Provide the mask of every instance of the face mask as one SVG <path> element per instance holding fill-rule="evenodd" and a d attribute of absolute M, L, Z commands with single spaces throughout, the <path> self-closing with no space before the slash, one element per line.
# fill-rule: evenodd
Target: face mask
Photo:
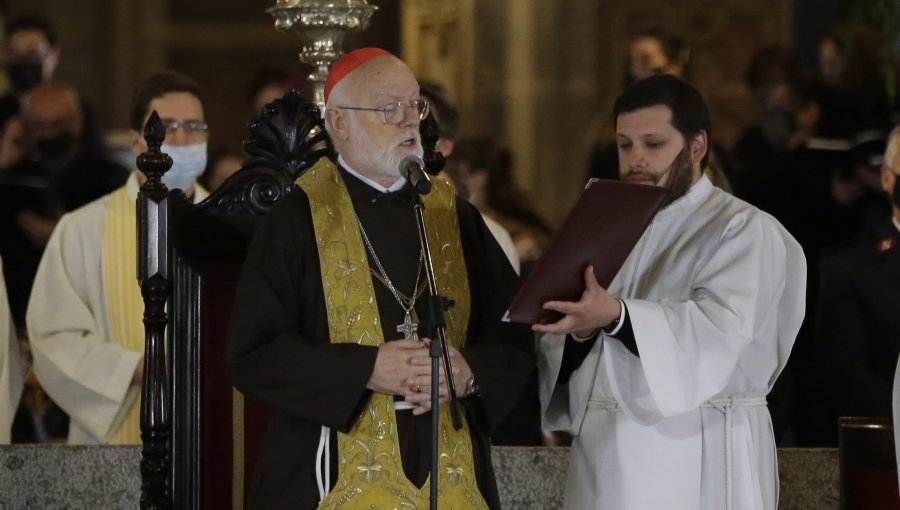
<path fill-rule="evenodd" d="M 790 134 L 793 129 L 790 118 L 786 113 L 778 111 L 773 111 L 764 115 L 760 123 L 760 128 L 766 138 L 771 144 L 781 148 L 785 143 Z"/>
<path fill-rule="evenodd" d="M 17 91 L 22 92 L 28 91 L 40 83 L 43 78 L 43 65 L 39 62 L 34 63 L 20 63 L 12 64 L 7 67 L 7 73 L 12 85 Z"/>
<path fill-rule="evenodd" d="M 75 137 L 70 133 L 63 133 L 52 138 L 40 140 L 36 141 L 36 150 L 41 160 L 45 160 L 52 161 L 60 159 L 67 154 L 75 143 Z"/>
<path fill-rule="evenodd" d="M 162 176 L 162 182 L 170 189 L 187 189 L 205 169 L 207 162 L 207 143 L 177 146 L 165 144 L 161 146 L 161 151 L 169 155 L 173 160 L 173 166 Z"/>

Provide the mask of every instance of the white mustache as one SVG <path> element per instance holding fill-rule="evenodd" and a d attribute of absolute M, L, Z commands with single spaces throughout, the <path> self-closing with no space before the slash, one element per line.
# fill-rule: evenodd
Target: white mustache
<path fill-rule="evenodd" d="M 417 131 L 413 131 L 408 133 L 399 140 L 396 145 L 400 146 L 399 145 L 411 139 L 420 144 L 421 142 L 420 137 L 420 133 Z"/>

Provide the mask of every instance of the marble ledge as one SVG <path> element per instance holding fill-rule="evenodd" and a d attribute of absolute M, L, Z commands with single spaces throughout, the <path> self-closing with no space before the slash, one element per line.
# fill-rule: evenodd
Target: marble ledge
<path fill-rule="evenodd" d="M 0 445 L 0 510 L 25 509 L 58 510 L 134 509 L 139 507 L 140 489 L 140 446 L 78 446 Z M 549 510 L 561 508 L 564 496 L 568 448 L 496 447 L 493 456 L 503 509 L 508 510 Z M 804 509 L 835 510 L 839 509 L 838 449 L 779 449 L 781 488 L 779 510 L 799 510 Z"/>

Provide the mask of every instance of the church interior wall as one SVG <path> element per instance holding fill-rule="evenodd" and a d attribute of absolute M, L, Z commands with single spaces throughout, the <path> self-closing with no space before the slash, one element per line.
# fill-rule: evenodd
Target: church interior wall
<path fill-rule="evenodd" d="M 461 134 L 491 134 L 507 142 L 514 151 L 517 176 L 526 189 L 540 193 L 539 208 L 553 223 L 560 220 L 584 184 L 589 147 L 603 127 L 613 99 L 622 89 L 627 37 L 644 28 L 657 25 L 686 39 L 692 47 L 691 78 L 712 103 L 716 138 L 728 148 L 753 118 L 749 95 L 742 79 L 753 51 L 766 44 L 790 44 L 797 34 L 806 45 L 815 36 L 797 27 L 826 26 L 839 11 L 834 0 L 821 3 L 807 0 L 724 0 L 671 2 L 666 0 L 370 0 L 378 9 L 368 30 L 345 38 L 345 49 L 377 44 L 402 55 L 416 54 L 411 66 L 422 76 L 441 79 L 461 110 Z M 150 72 L 166 66 L 195 76 L 209 92 L 214 146 L 238 147 L 249 110 L 243 107 L 252 76 L 263 68 L 278 67 L 302 77 L 309 71 L 296 58 L 301 44 L 297 35 L 275 32 L 272 18 L 264 12 L 275 1 L 205 0 L 146 2 L 135 0 L 8 0 L 1 5 L 4 18 L 35 12 L 46 16 L 58 29 L 64 52 L 57 79 L 74 84 L 94 107 L 102 126 L 111 129 L 126 129 L 128 100 L 135 84 Z M 427 16 L 429 12 L 445 13 L 447 20 Z"/>

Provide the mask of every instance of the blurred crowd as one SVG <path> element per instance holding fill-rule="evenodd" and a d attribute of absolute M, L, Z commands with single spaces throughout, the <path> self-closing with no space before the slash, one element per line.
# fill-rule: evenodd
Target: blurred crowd
<path fill-rule="evenodd" d="M 896 80 L 891 82 L 883 60 L 884 34 L 867 27 L 822 37 L 816 62 L 804 62 L 787 47 L 760 48 L 746 71 L 746 86 L 754 102 L 756 122 L 744 131 L 732 148 L 713 142 L 708 174 L 714 184 L 776 217 L 803 246 L 810 268 L 806 319 L 788 365 L 769 398 L 776 437 L 782 446 L 836 445 L 835 416 L 850 414 L 890 415 L 890 403 L 876 399 L 867 407 L 854 406 L 867 391 L 877 395 L 893 380 L 893 368 L 900 351 L 900 330 L 895 319 L 873 346 L 867 336 L 826 320 L 846 312 L 847 303 L 835 306 L 832 293 L 842 292 L 819 272 L 842 248 L 880 226 L 892 214 L 890 191 L 884 188 L 883 167 L 897 163 L 884 160 L 889 132 L 900 121 Z M 116 147 L 108 147 L 93 111 L 98 105 L 87 105 L 76 89 L 53 78 L 61 58 L 61 42 L 46 19 L 24 18 L 8 22 L 2 39 L 2 55 L 9 86 L 0 104 L 0 253 L 24 387 L 11 429 L 11 442 L 64 442 L 68 434 L 68 416 L 43 390 L 30 368 L 30 351 L 25 319 L 32 282 L 45 247 L 60 217 L 122 186 L 134 168 L 133 159 L 114 157 Z M 453 99 L 439 83 L 422 82 L 422 94 L 429 100 L 440 131 L 438 149 L 449 159 L 444 175 L 483 215 L 515 268 L 525 278 L 553 237 L 554 226 L 543 216 L 539 195 L 523 188 L 516 180 L 516 157 L 503 140 L 488 133 L 462 133 Z M 690 80 L 691 49 L 680 39 L 659 29 L 637 34 L 629 44 L 627 83 L 661 72 Z M 618 162 L 613 123 L 607 120 L 597 134 L 594 146 L 586 149 L 587 177 L 617 179 Z M 293 74 L 277 70 L 262 70 L 247 94 L 246 108 L 248 119 L 267 103 L 299 84 Z M 535 400 L 522 402 L 517 426 L 497 434 L 499 444 L 556 444 L 566 438 L 541 435 Z M 226 148 L 213 152 L 199 181 L 211 193 L 240 168 L 245 155 L 239 148 Z M 888 292 L 875 301 L 888 302 L 900 294 L 899 272 L 885 289 L 864 286 L 851 292 Z M 880 323 L 875 311 L 862 310 L 864 324 Z M 859 347 L 848 360 L 846 342 Z"/>

